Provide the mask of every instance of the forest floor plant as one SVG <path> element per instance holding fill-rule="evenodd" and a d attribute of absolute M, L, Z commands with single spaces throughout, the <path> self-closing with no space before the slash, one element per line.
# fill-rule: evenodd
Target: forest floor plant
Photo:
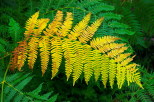
<path fill-rule="evenodd" d="M 95 49 L 100 50 L 101 54 L 107 46 L 112 49 L 109 50 L 113 50 L 112 47 L 109 46 L 117 44 L 128 48 L 123 54 L 131 54 L 135 51 L 137 55 L 135 61 L 137 62 L 140 54 L 137 53 L 140 51 L 145 52 L 143 47 L 147 47 L 147 45 L 143 39 L 143 34 L 147 33 L 153 34 L 151 27 L 144 26 L 142 25 L 151 25 L 149 21 L 145 24 L 143 18 L 140 14 L 147 16 L 148 20 L 151 20 L 152 16 L 152 13 L 145 15 L 144 12 L 138 13 L 142 10 L 136 8 L 141 6 L 141 8 L 146 9 L 146 13 L 149 12 L 154 12 L 151 9 L 147 8 L 149 4 L 150 0 L 147 0 L 146 5 L 142 5 L 145 0 L 131 1 L 132 2 L 126 1 L 120 2 L 119 0 L 113 1 L 111 0 L 107 2 L 115 6 L 113 6 L 106 4 L 106 0 L 42 0 L 31 0 L 28 2 L 17 0 L 10 1 L 4 1 L 1 6 L 0 11 L 1 15 L 0 28 L 0 66 L 1 96 L 1 100 L 5 99 L 7 98 L 6 102 L 11 100 L 12 101 L 22 101 L 22 98 L 26 100 L 35 101 L 46 101 L 50 99 L 54 101 L 57 99 L 57 101 L 69 101 L 73 102 L 84 101 L 92 101 L 90 102 L 104 101 L 108 102 L 117 101 L 133 102 L 138 101 L 145 102 L 149 102 L 153 100 L 154 93 L 153 80 L 153 73 L 147 73 L 144 67 L 142 72 L 141 68 L 136 64 L 131 61 L 130 65 L 135 65 L 138 67 L 142 77 L 141 80 L 144 89 L 139 88 L 136 84 L 133 83 L 126 87 L 126 83 L 121 81 L 124 84 L 119 85 L 120 91 L 117 86 L 118 85 L 112 83 L 111 74 L 108 74 L 109 82 L 106 83 L 104 80 L 108 80 L 101 76 L 102 72 L 98 75 L 91 70 L 84 72 L 86 70 L 81 70 L 82 74 L 79 74 L 80 78 L 79 80 L 75 81 L 75 77 L 70 78 L 68 77 L 76 74 L 74 68 L 71 73 L 66 76 L 65 75 L 67 71 L 64 66 L 68 65 L 69 59 L 67 55 L 68 51 L 64 47 L 73 45 L 72 47 L 79 51 L 73 52 L 75 53 L 80 52 L 80 55 L 82 50 L 74 47 L 82 47 L 79 45 L 92 45 L 92 47 L 90 48 L 93 55 L 95 52 L 95 57 L 100 58 L 99 54 Z M 9 66 L 8 65 L 10 55 L 12 50 L 16 47 L 23 51 L 22 46 L 20 47 L 22 41 L 27 37 L 23 38 L 23 34 L 25 30 L 22 26 L 24 26 L 26 19 L 28 18 L 37 11 L 40 11 L 40 16 L 37 23 L 34 31 L 27 41 L 29 45 L 27 50 L 32 49 L 30 42 L 36 41 L 33 36 L 34 32 L 36 35 L 38 26 L 41 22 L 46 25 L 47 19 L 39 19 L 41 18 L 49 18 L 54 21 L 54 16 L 58 10 L 64 12 L 64 17 L 67 17 L 69 14 L 65 12 L 73 12 L 69 15 L 75 16 L 73 22 L 71 26 L 75 28 L 76 24 L 83 19 L 83 16 L 87 17 L 91 15 L 91 20 L 89 20 L 90 27 L 99 18 L 104 17 L 103 23 L 100 25 L 95 34 L 92 41 L 88 41 L 88 44 L 84 43 L 84 40 L 78 40 L 81 38 L 76 36 L 77 40 L 66 41 L 75 38 L 74 36 L 60 36 L 56 34 L 52 37 L 49 38 L 49 45 L 52 48 L 49 50 L 52 59 L 49 58 L 45 61 L 49 60 L 49 66 L 53 60 L 52 70 L 57 68 L 56 65 L 59 65 L 59 71 L 51 71 L 51 66 L 43 67 L 46 64 L 39 65 L 42 61 L 42 57 L 38 56 L 42 54 L 41 48 L 43 48 L 40 43 L 38 47 L 35 47 L 39 50 L 32 50 L 26 54 L 28 59 L 25 63 L 29 63 L 22 66 L 22 69 L 27 72 L 13 73 L 8 70 Z M 103 49 L 99 49 L 102 47 L 95 43 L 104 38 L 109 38 L 110 36 L 121 39 L 118 39 L 114 42 L 106 44 Z M 46 34 L 51 30 L 49 26 L 39 37 L 36 37 L 42 44 L 47 41 L 44 36 L 43 33 Z M 65 42 L 65 46 L 63 46 L 62 53 L 55 54 L 59 48 L 55 47 L 60 41 Z M 148 58 L 148 62 L 146 57 L 143 61 L 138 63 L 142 65 L 142 62 L 149 63 L 148 68 L 149 71 L 152 65 L 151 63 L 152 58 Z M 111 57 L 103 57 L 109 60 L 110 65 L 115 65 L 115 57 Z M 54 56 L 60 55 L 64 53 L 60 64 L 60 59 L 52 58 Z M 93 61 L 96 59 L 91 59 L 91 55 L 86 57 L 90 57 L 90 63 L 93 64 L 99 61 Z M 41 67 L 46 70 L 43 77 L 41 75 Z M 34 58 L 30 57 L 31 52 L 35 52 L 37 56 L 34 55 Z M 33 68 L 33 72 L 27 69 L 27 67 Z M 103 81 L 105 86 L 109 88 L 104 88 L 101 81 Z M 74 31 L 71 29 L 69 33 L 73 34 Z M 76 84 L 72 86 L 73 79 Z M 88 72 L 95 73 L 93 74 L 85 74 Z M 54 91 L 56 95 L 52 95 L 52 91 Z M 17 50 L 17 53 L 22 57 L 22 53 L 19 54 Z M 56 59 L 59 61 L 57 64 L 55 61 Z M 59 34 L 62 30 L 58 29 Z M 54 78 L 50 79 L 51 74 Z M 21 67 L 17 64 L 19 70 Z M 105 54 L 109 55 L 108 52 L 105 52 Z M 114 87 L 111 89 L 107 86 Z M 136 7 L 133 11 L 132 7 Z M 57 40 L 59 36 L 61 40 Z M 15 43 L 19 41 L 19 45 Z M 70 51 L 74 51 L 68 47 Z M 74 55 L 70 58 L 74 59 Z M 88 68 L 88 64 L 84 65 Z M 112 69 L 108 67 L 108 71 Z M 33 75 L 27 74 L 29 73 L 33 73 Z M 113 82 L 117 83 L 117 79 Z M 36 57 L 38 59 L 35 61 L 34 61 Z M 30 61 L 31 58 L 34 62 Z M 152 2 L 150 7 L 152 8 Z M 67 20 L 61 20 L 65 22 Z M 23 62 L 20 59 L 19 62 Z M 70 79 L 67 82 L 66 79 Z M 83 79 L 87 82 L 82 81 Z M 63 30 L 65 27 L 63 25 Z M 99 37 L 101 39 L 96 39 Z M 140 49 L 142 45 L 142 50 Z M 39 27 L 43 27 L 43 25 Z M 98 80 L 97 82 L 94 80 Z"/>

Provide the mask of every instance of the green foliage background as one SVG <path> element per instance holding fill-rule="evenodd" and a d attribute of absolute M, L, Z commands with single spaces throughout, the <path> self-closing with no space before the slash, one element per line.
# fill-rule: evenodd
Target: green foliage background
<path fill-rule="evenodd" d="M 154 101 L 154 75 L 153 70 L 154 66 L 153 61 L 154 63 L 154 28 L 154 0 L 27 0 L 29 1 L 21 0 L 3 0 L 0 5 L 0 66 L 0 70 L 1 102 L 39 102 L 53 102 L 55 101 L 60 102 L 64 101 L 65 102 L 117 102 L 150 102 Z M 92 79 L 89 84 L 90 85 L 86 85 L 82 78 L 79 80 L 75 86 L 72 86 L 71 80 L 67 81 L 63 73 L 65 73 L 61 67 L 61 73 L 57 77 L 52 80 L 50 78 L 51 73 L 49 67 L 47 72 L 43 78 L 41 75 L 40 68 L 38 60 L 33 71 L 26 69 L 26 64 L 23 68 L 24 72 L 12 72 L 8 70 L 9 65 L 8 65 L 11 55 L 11 51 L 17 46 L 17 42 L 21 41 L 23 37 L 25 22 L 29 17 L 37 11 L 40 11 L 40 17 L 47 17 L 52 20 L 55 14 L 56 10 L 61 10 L 64 12 L 72 12 L 74 15 L 74 22 L 76 23 L 82 19 L 84 15 L 90 12 L 93 14 L 91 22 L 92 22 L 98 18 L 104 16 L 105 20 L 100 28 L 97 32 L 94 37 L 98 37 L 106 35 L 113 35 L 121 37 L 123 42 L 127 42 L 130 46 L 130 51 L 136 54 L 135 62 L 143 66 L 140 69 L 142 76 L 142 81 L 144 89 L 140 89 L 139 87 L 132 83 L 129 87 L 125 85 L 120 91 L 115 84 L 114 89 L 109 88 L 105 89 L 101 83 L 96 83 Z M 60 65 L 64 67 L 64 64 Z"/>

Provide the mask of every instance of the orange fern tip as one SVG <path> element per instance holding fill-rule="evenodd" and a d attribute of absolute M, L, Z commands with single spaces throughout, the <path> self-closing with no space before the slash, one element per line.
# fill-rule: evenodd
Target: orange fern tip
<path fill-rule="evenodd" d="M 21 42 L 19 42 L 19 44 L 15 49 L 13 52 L 13 55 L 11 59 L 10 66 L 10 70 L 13 70 L 17 68 L 20 72 L 21 71 L 21 67 L 22 68 L 27 57 L 27 43 L 25 40 Z"/>

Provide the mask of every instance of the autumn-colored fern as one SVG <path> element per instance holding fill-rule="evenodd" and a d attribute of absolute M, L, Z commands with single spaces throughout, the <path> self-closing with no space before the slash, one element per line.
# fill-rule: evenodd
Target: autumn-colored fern
<path fill-rule="evenodd" d="M 38 54 L 37 50 L 38 50 L 39 39 L 35 37 L 34 37 L 32 38 L 31 38 L 28 44 L 29 48 L 28 46 L 28 54 L 29 52 L 28 57 L 28 64 L 30 69 L 33 69 L 34 64 L 37 58 L 37 54 Z"/>
<path fill-rule="evenodd" d="M 23 66 L 25 61 L 27 57 L 27 43 L 25 40 L 21 42 L 19 42 L 18 48 L 17 46 L 13 52 L 13 55 L 11 60 L 10 63 L 11 64 L 10 67 L 11 70 L 17 69 L 16 68 L 20 71 Z"/>
<path fill-rule="evenodd" d="M 39 12 L 36 13 L 27 21 L 26 26 L 25 37 L 24 41 L 19 42 L 19 45 L 15 49 L 12 56 L 10 69 L 13 70 L 16 68 L 20 71 L 28 55 L 28 64 L 30 69 L 33 69 L 35 63 L 38 55 L 38 50 L 40 54 L 41 62 L 42 75 L 44 75 L 48 67 L 51 68 L 52 76 L 53 79 L 58 73 L 63 57 L 65 61 L 65 72 L 68 81 L 71 75 L 73 78 L 73 86 L 81 75 L 83 73 L 87 85 L 93 74 L 96 82 L 101 79 L 105 88 L 109 79 L 109 82 L 112 89 L 116 79 L 118 87 L 120 89 L 127 79 L 128 85 L 133 82 L 137 83 L 142 89 L 142 85 L 140 81 L 140 74 L 138 71 L 137 64 L 132 62 L 134 56 L 131 57 L 131 53 L 125 52 L 128 49 L 127 44 L 114 42 L 121 39 L 114 36 L 106 36 L 92 39 L 92 37 L 98 28 L 101 24 L 104 18 L 103 17 L 98 19 L 89 26 L 88 25 L 91 15 L 91 13 L 87 14 L 81 21 L 72 28 L 73 20 L 73 14 L 70 12 L 68 12 L 63 22 L 63 11 L 58 11 L 53 21 L 49 24 L 47 24 L 50 20 L 46 18 L 38 19 Z M 50 57 L 52 64 L 48 64 Z"/>

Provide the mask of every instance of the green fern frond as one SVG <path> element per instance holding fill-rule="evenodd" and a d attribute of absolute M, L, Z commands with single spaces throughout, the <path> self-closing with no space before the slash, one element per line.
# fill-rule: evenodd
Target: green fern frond
<path fill-rule="evenodd" d="M 12 38 L 14 42 L 20 41 L 21 37 L 20 35 L 21 31 L 21 29 L 18 23 L 12 18 L 11 17 L 9 24 L 8 30 L 10 34 L 10 35 Z"/>
<path fill-rule="evenodd" d="M 38 101 L 39 102 L 45 101 L 50 102 L 55 102 L 57 98 L 58 93 L 50 97 L 50 94 L 51 96 L 52 92 L 50 92 L 46 94 L 40 95 L 40 93 L 42 89 L 42 84 L 38 85 L 40 86 L 38 87 L 34 90 L 30 92 L 24 92 L 23 90 L 27 84 L 31 81 L 33 77 L 29 74 L 21 73 L 17 73 L 6 77 L 6 81 L 4 82 L 5 86 L 4 89 L 4 93 L 0 93 L 3 94 L 4 94 L 4 101 L 7 102 L 13 101 L 16 102 L 20 102 L 22 101 L 27 102 L 31 101 L 32 102 Z"/>

